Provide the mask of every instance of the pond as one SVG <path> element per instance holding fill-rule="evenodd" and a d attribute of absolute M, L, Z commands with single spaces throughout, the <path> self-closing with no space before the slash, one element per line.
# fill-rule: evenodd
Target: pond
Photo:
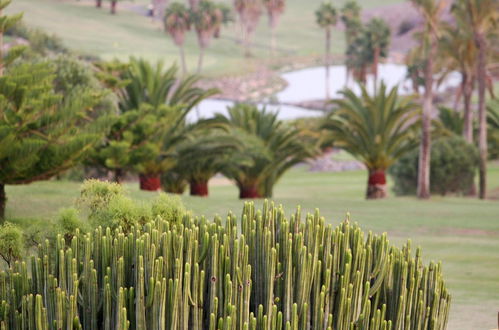
<path fill-rule="evenodd" d="M 325 67 L 313 67 L 285 73 L 281 76 L 287 81 L 288 86 L 276 95 L 279 104 L 268 104 L 262 101 L 259 105 L 265 105 L 269 110 L 278 112 L 279 119 L 293 119 L 305 117 L 315 117 L 323 115 L 323 111 L 288 105 L 307 101 L 324 99 L 326 94 L 325 79 Z M 397 85 L 400 94 L 408 94 L 412 93 L 412 87 L 411 83 L 407 78 L 407 69 L 405 65 L 393 64 L 380 64 L 379 68 L 378 81 L 383 81 L 389 89 Z M 346 68 L 344 65 L 330 66 L 330 97 L 335 98 L 340 97 L 340 91 L 346 87 L 353 89 L 357 93 L 361 92 L 359 86 L 350 78 L 347 83 L 346 74 Z M 226 113 L 227 106 L 233 105 L 233 101 L 223 100 L 209 99 L 202 102 L 195 111 L 190 114 L 189 119 L 194 120 L 198 118 L 208 118 L 212 116 L 216 113 Z M 438 87 L 438 91 L 442 92 L 449 88 L 455 87 L 460 84 L 460 76 L 457 72 L 453 72 L 446 77 Z M 374 82 L 372 77 L 368 77 L 367 88 L 369 92 L 373 91 Z"/>

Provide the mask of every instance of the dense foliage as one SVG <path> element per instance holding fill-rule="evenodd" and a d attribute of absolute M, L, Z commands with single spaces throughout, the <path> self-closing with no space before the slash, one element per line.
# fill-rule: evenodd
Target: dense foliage
<path fill-rule="evenodd" d="M 431 192 L 443 195 L 450 193 L 465 194 L 469 194 L 472 188 L 478 164 L 478 152 L 476 147 L 468 143 L 461 137 L 454 136 L 453 137 L 441 138 L 434 141 L 431 150 L 431 170 L 430 174 L 431 178 Z M 415 194 L 416 190 L 418 159 L 418 153 L 416 150 L 404 156 L 391 168 L 390 173 L 395 181 L 394 190 L 396 194 L 401 195 Z"/>
<path fill-rule="evenodd" d="M 246 204 L 239 220 L 230 212 L 224 225 L 221 218 L 211 221 L 185 214 L 180 218 L 164 213 L 145 223 L 113 229 L 99 227 L 85 235 L 77 231 L 70 241 L 59 235 L 54 244 L 44 243 L 38 249 L 38 255 L 24 262 L 16 262 L 0 274 L 0 325 L 5 329 L 37 328 L 108 329 L 161 329 L 166 328 L 203 329 L 344 329 L 348 328 L 385 329 L 406 327 L 418 329 L 444 329 L 447 321 L 450 297 L 443 281 L 440 264 L 431 263 L 424 267 L 419 248 L 414 256 L 409 242 L 402 250 L 389 245 L 386 235 L 364 234 L 357 225 L 346 221 L 336 228 L 327 224 L 317 211 L 303 220 L 299 209 L 289 218 L 285 216 L 284 210 L 266 202 L 261 210 L 256 210 L 252 204 Z"/>
<path fill-rule="evenodd" d="M 300 130 L 295 127 L 277 119 L 277 114 L 250 104 L 238 104 L 228 109 L 228 117 L 220 115 L 217 117 L 226 120 L 234 135 L 239 136 L 242 146 L 228 158 L 226 164 L 222 170 L 223 174 L 236 182 L 240 192 L 240 198 L 248 198 L 271 197 L 273 192 L 273 187 L 285 172 L 295 165 L 317 154 L 317 146 L 315 141 L 305 139 L 300 136 Z"/>
<path fill-rule="evenodd" d="M 414 130 L 418 125 L 418 108 L 411 97 L 399 97 L 395 87 L 388 91 L 383 83 L 379 90 L 375 95 L 369 95 L 365 87 L 361 87 L 361 96 L 356 96 L 352 90 L 348 89 L 343 92 L 344 99 L 332 101 L 337 107 L 325 121 L 324 126 L 330 133 L 334 145 L 347 151 L 363 162 L 368 171 L 368 181 L 366 193 L 366 198 L 373 199 L 386 197 L 386 171 L 395 161 L 406 153 L 414 149 L 418 142 Z"/>

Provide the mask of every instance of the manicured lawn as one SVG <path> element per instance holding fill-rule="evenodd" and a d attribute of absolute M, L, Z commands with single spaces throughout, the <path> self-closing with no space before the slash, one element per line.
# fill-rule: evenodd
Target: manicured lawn
<path fill-rule="evenodd" d="M 102 10 L 95 9 L 93 0 L 14 0 L 7 12 L 25 12 L 25 22 L 31 26 L 39 27 L 62 38 L 69 48 L 108 59 L 117 58 L 126 59 L 131 55 L 151 59 L 162 59 L 169 63 L 178 60 L 178 50 L 163 31 L 161 22 L 152 22 L 151 19 L 135 12 L 132 8 L 144 9 L 150 0 L 120 1 L 118 5 L 118 14 L 114 16 L 109 14 L 109 1 L 104 1 Z M 323 32 L 316 26 L 314 12 L 322 0 L 287 0 L 287 7 L 277 31 L 279 53 L 276 59 L 286 62 L 295 61 L 301 58 L 320 55 L 323 51 Z M 263 14 L 254 41 L 254 58 L 250 60 L 244 58 L 238 41 L 239 24 L 232 24 L 223 30 L 221 38 L 213 41 L 205 56 L 205 74 L 218 75 L 233 72 L 239 73 L 259 66 L 264 59 L 269 57 L 270 31 L 267 26 L 267 17 Z M 186 42 L 186 54 L 189 67 L 193 70 L 197 62 L 198 50 L 195 34 L 190 32 Z M 342 55 L 344 48 L 343 32 L 335 31 L 333 38 L 334 53 Z M 400 0 L 359 0 L 363 8 L 370 8 L 402 1 Z M 335 1 L 335 6 L 341 6 L 345 0 Z M 231 4 L 233 0 L 219 0 Z"/>
<path fill-rule="evenodd" d="M 400 246 L 410 237 L 414 248 L 418 245 L 422 247 L 425 260 L 442 260 L 445 278 L 453 296 L 449 329 L 491 329 L 496 327 L 498 307 L 499 277 L 499 200 L 480 201 L 474 198 L 441 197 L 437 196 L 428 201 L 420 201 L 413 198 L 398 198 L 393 196 L 382 201 L 367 201 L 363 199 L 366 177 L 363 171 L 336 173 L 310 173 L 304 168 L 297 168 L 289 172 L 276 187 L 274 201 L 283 204 L 288 212 L 292 212 L 296 205 L 301 205 L 304 211 L 313 211 L 317 206 L 328 221 L 337 225 L 350 211 L 352 220 L 360 223 L 365 230 L 372 230 L 379 233 L 387 231 L 393 244 Z M 23 186 L 7 186 L 7 193 L 9 197 L 7 215 L 22 226 L 28 226 L 34 221 L 26 218 L 53 218 L 59 208 L 69 206 L 78 195 L 79 183 L 50 181 Z M 237 199 L 237 189 L 231 185 L 210 186 L 211 196 L 207 198 L 182 197 L 185 203 L 195 214 L 211 216 L 215 214 L 224 215 L 229 209 L 239 214 L 243 202 Z M 499 164 L 491 165 L 489 175 L 490 191 L 497 193 L 499 189 Z M 139 191 L 135 182 L 126 185 L 133 197 L 144 201 L 154 198 L 157 194 Z"/>

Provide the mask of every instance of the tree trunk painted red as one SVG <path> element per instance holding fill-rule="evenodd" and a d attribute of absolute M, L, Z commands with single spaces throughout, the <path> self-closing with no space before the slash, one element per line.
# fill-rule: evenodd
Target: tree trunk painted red
<path fill-rule="evenodd" d="M 5 189 L 5 185 L 2 183 L 0 183 L 0 224 L 3 224 L 5 220 L 5 216 L 6 202 L 7 201 Z"/>
<path fill-rule="evenodd" d="M 101 8 L 102 6 L 102 0 L 96 0 L 96 8 Z"/>
<path fill-rule="evenodd" d="M 114 0 L 112 1 L 111 2 L 111 14 L 116 14 L 116 10 L 117 2 L 118 1 Z"/>
<path fill-rule="evenodd" d="M 142 174 L 139 176 L 140 184 L 140 188 L 141 190 L 150 191 L 156 191 L 160 190 L 161 184 L 160 180 L 160 176 L 155 174 Z"/>
<path fill-rule="evenodd" d="M 249 199 L 262 198 L 261 194 L 259 193 L 256 185 L 250 185 L 246 186 L 239 186 L 240 192 L 239 198 L 242 199 Z"/>
<path fill-rule="evenodd" d="M 204 197 L 208 196 L 209 192 L 208 187 L 208 182 L 206 181 L 191 181 L 190 184 L 190 195 L 193 196 L 200 196 Z"/>
<path fill-rule="evenodd" d="M 378 199 L 386 197 L 386 175 L 384 169 L 375 169 L 373 170 L 369 170 L 369 174 L 366 195 L 366 199 Z"/>

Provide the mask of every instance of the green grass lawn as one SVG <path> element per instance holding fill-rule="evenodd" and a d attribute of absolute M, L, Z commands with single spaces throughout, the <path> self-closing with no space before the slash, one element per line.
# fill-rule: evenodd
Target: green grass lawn
<path fill-rule="evenodd" d="M 283 204 L 289 213 L 299 204 L 307 212 L 317 207 L 330 223 L 337 224 L 345 218 L 346 212 L 350 212 L 352 220 L 359 222 L 365 230 L 372 230 L 379 233 L 387 231 L 393 244 L 400 246 L 410 237 L 414 246 L 422 246 L 425 260 L 442 260 L 445 278 L 453 296 L 449 329 L 490 329 L 496 327 L 499 297 L 499 200 L 480 201 L 474 198 L 441 197 L 437 196 L 428 201 L 420 201 L 414 198 L 398 198 L 393 196 L 381 201 L 366 201 L 363 197 L 367 175 L 361 171 L 337 173 L 311 173 L 302 168 L 297 168 L 287 173 L 275 189 L 275 202 Z M 79 183 L 69 182 L 47 181 L 28 185 L 7 187 L 8 201 L 7 215 L 23 226 L 32 223 L 28 218 L 53 219 L 59 208 L 70 206 L 78 194 Z M 237 199 L 237 189 L 230 185 L 210 186 L 211 197 L 207 198 L 183 197 L 186 206 L 196 214 L 211 216 L 217 214 L 224 215 L 229 209 L 239 214 L 243 202 Z M 499 163 L 491 166 L 489 173 L 489 187 L 492 192 L 499 191 Z M 133 197 L 142 200 L 149 200 L 157 194 L 139 191 L 136 183 L 129 183 L 127 188 Z"/>
<path fill-rule="evenodd" d="M 23 11 L 25 15 L 24 21 L 31 26 L 39 27 L 62 38 L 67 46 L 75 50 L 109 59 L 116 58 L 127 59 L 130 55 L 153 59 L 163 59 L 168 63 L 178 60 L 178 50 L 163 30 L 160 22 L 152 22 L 150 18 L 138 14 L 130 10 L 131 6 L 146 6 L 149 0 L 121 1 L 118 5 L 118 15 L 112 16 L 108 12 L 109 3 L 104 0 L 104 7 L 100 10 L 94 8 L 94 0 L 15 0 L 8 8 L 8 13 Z M 316 26 L 314 12 L 322 0 L 288 0 L 286 10 L 277 29 L 277 36 L 279 52 L 276 58 L 282 62 L 296 61 L 298 58 L 316 56 L 323 53 L 324 33 Z M 221 38 L 213 41 L 206 54 L 205 61 L 206 75 L 216 75 L 246 71 L 258 66 L 264 59 L 269 57 L 270 30 L 267 26 L 267 17 L 263 14 L 254 41 L 254 52 L 255 58 L 249 61 L 242 56 L 242 51 L 237 41 L 238 37 L 239 25 L 232 24 L 223 30 Z M 197 62 L 198 51 L 195 33 L 190 32 L 186 42 L 186 51 L 189 68 L 194 69 Z M 344 48 L 343 32 L 335 31 L 333 38 L 334 53 L 342 55 Z M 402 1 L 400 0 L 360 0 L 359 2 L 364 9 Z M 341 6 L 345 0 L 335 1 L 335 6 Z M 217 0 L 231 4 L 232 0 Z"/>

